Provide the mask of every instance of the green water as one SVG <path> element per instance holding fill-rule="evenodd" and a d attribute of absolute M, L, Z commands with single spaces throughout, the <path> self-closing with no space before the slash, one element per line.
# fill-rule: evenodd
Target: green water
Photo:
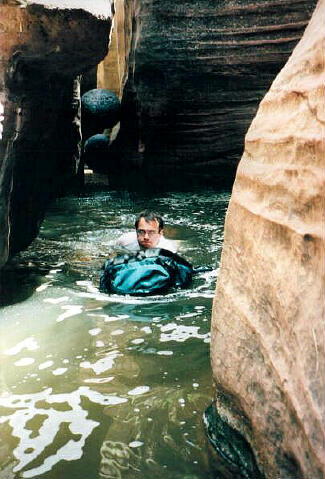
<path fill-rule="evenodd" d="M 229 193 L 204 192 L 166 193 L 152 196 L 119 192 L 92 193 L 59 199 L 50 208 L 39 235 L 30 248 L 15 259 L 2 276 L 0 319 L 1 328 L 0 423 L 0 479 L 26 478 L 43 479 L 119 479 L 204 479 L 230 477 L 213 469 L 201 415 L 212 399 L 212 383 L 209 359 L 209 335 L 212 299 L 214 294 L 223 237 L 223 226 Z M 178 241 L 179 253 L 195 265 L 212 265 L 213 271 L 198 275 L 189 289 L 147 298 L 109 296 L 99 293 L 98 286 L 101 265 L 112 250 L 113 243 L 120 234 L 132 229 L 135 213 L 148 206 L 161 212 L 166 222 L 165 235 Z"/>

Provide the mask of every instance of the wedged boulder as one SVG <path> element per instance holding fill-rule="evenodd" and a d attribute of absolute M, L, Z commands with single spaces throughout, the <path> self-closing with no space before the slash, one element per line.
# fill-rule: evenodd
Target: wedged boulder
<path fill-rule="evenodd" d="M 83 152 L 84 161 L 87 165 L 90 168 L 96 172 L 104 172 L 108 170 L 109 156 L 109 151 L 110 139 L 107 134 L 95 134 L 87 139 L 85 142 Z"/>
<path fill-rule="evenodd" d="M 116 152 L 121 156 L 127 169 L 133 164 L 150 170 L 150 177 L 166 181 L 177 173 L 181 176 L 214 184 L 232 183 L 239 160 L 243 150 L 244 136 L 255 114 L 259 103 L 269 88 L 272 81 L 283 66 L 300 38 L 317 1 L 303 0 L 295 3 L 290 0 L 254 2 L 247 0 L 222 1 L 200 0 L 188 1 L 156 0 L 133 3 L 132 43 L 129 58 L 128 80 L 123 94 L 123 114 Z M 128 17 L 130 10 L 130 0 L 118 0 L 117 5 L 123 3 Z M 112 88 L 103 81 L 101 88 Z M 120 38 L 123 48 L 124 38 L 122 30 Z"/>
<path fill-rule="evenodd" d="M 324 223 L 325 189 L 325 167 L 324 26 L 325 1 L 321 0 L 303 36 L 286 65 L 277 77 L 263 100 L 246 136 L 244 153 L 239 165 L 225 224 L 225 237 L 212 317 L 211 359 L 219 414 L 244 435 L 254 450 L 260 468 L 268 479 L 320 479 L 325 477 L 325 387 L 324 368 L 325 364 L 324 303 L 325 234 Z"/>
<path fill-rule="evenodd" d="M 80 99 L 79 76 L 100 62 L 107 53 L 111 21 L 110 14 L 110 3 L 105 0 L 31 0 L 17 1 L 7 0 L 0 8 L 0 48 L 2 56 L 0 67 L 0 102 L 3 106 L 4 113 L 2 137 L 0 141 L 0 267 L 7 261 L 8 257 L 29 245 L 37 233 L 48 200 L 59 192 L 63 185 L 75 176 L 79 159 L 80 127 Z"/>
<path fill-rule="evenodd" d="M 87 140 L 90 136 L 101 133 L 106 129 L 110 129 L 117 124 L 120 118 L 120 102 L 117 95 L 109 90 L 105 89 L 95 88 L 84 93 L 81 98 L 82 129 L 83 135 L 83 140 Z"/>

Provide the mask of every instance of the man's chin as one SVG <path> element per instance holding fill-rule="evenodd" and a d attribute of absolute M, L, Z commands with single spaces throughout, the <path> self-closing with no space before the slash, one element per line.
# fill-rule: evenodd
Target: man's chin
<path fill-rule="evenodd" d="M 146 249 L 154 248 L 155 246 L 153 244 L 149 243 L 141 243 L 141 246 Z"/>

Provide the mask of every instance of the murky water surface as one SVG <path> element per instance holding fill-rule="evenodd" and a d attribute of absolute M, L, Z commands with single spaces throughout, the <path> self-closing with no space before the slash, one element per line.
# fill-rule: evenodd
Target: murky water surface
<path fill-rule="evenodd" d="M 93 193 L 59 199 L 52 206 L 44 222 L 38 239 L 7 270 L 2 280 L 0 318 L 1 329 L 0 422 L 0 478 L 74 479 L 114 478 L 131 479 L 205 479 L 225 476 L 212 474 L 207 441 L 203 429 L 202 414 L 212 398 L 211 377 L 209 361 L 209 336 L 211 308 L 221 251 L 224 218 L 230 194 L 210 192 L 170 193 L 152 197 L 122 192 Z M 210 265 L 214 271 L 198 275 L 190 288 L 165 295 L 142 298 L 111 296 L 99 293 L 98 284 L 104 259 L 111 254 L 114 241 L 122 233 L 132 229 L 135 213 L 149 205 L 162 213 L 166 221 L 165 235 L 179 241 L 179 253 L 196 265 Z"/>

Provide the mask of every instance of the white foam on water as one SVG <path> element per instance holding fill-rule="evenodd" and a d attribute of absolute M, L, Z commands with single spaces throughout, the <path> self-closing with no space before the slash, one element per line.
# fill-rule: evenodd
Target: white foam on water
<path fill-rule="evenodd" d="M 58 322 L 60 322 L 68 318 L 82 313 L 83 307 L 84 306 L 78 305 L 68 305 L 64 306 L 61 306 L 62 309 L 66 310 L 66 311 L 58 316 L 56 320 Z"/>
<path fill-rule="evenodd" d="M 143 331 L 147 334 L 151 334 L 152 333 L 152 329 L 150 327 L 146 326 L 144 327 L 143 328 L 142 326 L 141 331 Z"/>
<path fill-rule="evenodd" d="M 200 326 L 192 326 L 178 325 L 175 323 L 171 323 L 160 328 L 162 332 L 160 336 L 160 341 L 163 342 L 174 341 L 179 342 L 183 342 L 191 338 L 203 339 L 205 343 L 209 338 L 209 333 L 201 334 L 199 332 Z M 166 334 L 167 330 L 169 333 Z"/>
<path fill-rule="evenodd" d="M 19 353 L 24 349 L 31 351 L 35 350 L 39 348 L 39 346 L 34 337 L 28 337 L 11 348 L 6 351 L 5 352 L 6 355 L 15 355 Z"/>
<path fill-rule="evenodd" d="M 88 331 L 88 332 L 91 336 L 95 336 L 99 334 L 102 330 L 101 328 L 95 328 Z"/>
<path fill-rule="evenodd" d="M 128 391 L 128 394 L 131 396 L 135 396 L 144 394 L 150 390 L 150 387 L 148 386 L 140 386 Z"/>
<path fill-rule="evenodd" d="M 112 337 L 113 336 L 121 335 L 124 334 L 124 330 L 120 329 L 118 329 L 111 332 Z"/>
<path fill-rule="evenodd" d="M 136 344 L 140 344 L 144 342 L 144 339 L 142 338 L 136 338 L 135 340 L 134 338 L 131 342 L 131 343 Z"/>
<path fill-rule="evenodd" d="M 107 315 L 104 321 L 107 322 L 111 322 L 118 321 L 122 319 L 124 319 L 124 317 L 114 316 L 109 316 Z"/>
<path fill-rule="evenodd" d="M 96 373 L 94 374 L 98 375 L 112 368 L 114 364 L 116 359 L 120 354 L 118 350 L 114 350 L 109 353 L 106 357 L 100 359 L 94 363 L 90 363 L 89 361 L 85 361 L 80 363 L 80 367 L 83 368 L 87 369 L 91 369 Z"/>
<path fill-rule="evenodd" d="M 194 313 L 189 313 L 183 314 L 179 316 L 176 317 L 176 319 L 180 319 L 185 318 L 195 317 L 198 316 L 198 312 L 192 312 Z"/>
<path fill-rule="evenodd" d="M 130 446 L 128 447 L 135 448 L 142 446 L 144 443 L 140 441 L 133 441 L 128 444 Z"/>
<path fill-rule="evenodd" d="M 56 376 L 63 375 L 67 370 L 67 368 L 58 368 L 54 370 L 53 369 L 52 374 Z"/>
<path fill-rule="evenodd" d="M 58 304 L 68 300 L 69 298 L 66 296 L 62 296 L 64 297 L 54 298 L 46 298 L 42 301 L 44 302 L 52 304 Z"/>
<path fill-rule="evenodd" d="M 58 463 L 63 460 L 71 461 L 81 458 L 86 440 L 100 423 L 88 418 L 88 411 L 82 408 L 82 397 L 87 397 L 91 402 L 105 406 L 112 406 L 127 402 L 127 398 L 102 394 L 87 387 L 83 386 L 70 393 L 52 394 L 51 388 L 32 394 L 0 396 L 0 406 L 12 411 L 0 418 L 0 424 L 8 423 L 12 430 L 12 435 L 19 440 L 13 451 L 16 463 L 13 469 L 14 474 L 18 473 L 25 478 L 37 477 L 49 471 Z M 71 439 L 65 436 L 62 446 L 58 449 L 51 453 L 49 447 L 60 432 L 62 424 L 70 424 L 68 429 L 71 433 Z M 41 415 L 45 418 L 38 430 L 31 434 L 30 425 L 34 417 Z M 70 409 L 62 411 L 55 406 L 60 403 L 68 403 Z M 44 460 L 43 453 L 47 449 L 47 456 Z M 39 407 L 42 402 L 46 403 L 46 407 Z M 27 468 L 30 464 L 34 465 L 29 469 Z M 26 444 L 29 446 L 27 451 Z"/>
<path fill-rule="evenodd" d="M 89 298 L 94 299 L 100 301 L 107 302 L 107 295 L 99 293 L 97 290 L 96 293 L 79 292 L 76 294 L 78 297 L 85 298 Z"/>
<path fill-rule="evenodd" d="M 39 371 L 40 370 L 46 369 L 50 367 L 54 364 L 54 362 L 50 360 L 48 361 L 47 361 L 43 363 L 41 363 L 38 367 Z"/>
<path fill-rule="evenodd" d="M 114 376 L 109 376 L 111 377 L 101 378 L 89 378 L 84 380 L 85 383 L 96 384 L 102 384 L 110 382 L 114 379 Z"/>
<path fill-rule="evenodd" d="M 35 292 L 36 291 L 37 292 L 41 292 L 49 287 L 52 283 L 53 282 L 49 282 L 45 283 L 36 288 Z"/>
<path fill-rule="evenodd" d="M 14 363 L 14 365 L 19 367 L 23 366 L 27 366 L 32 364 L 36 361 L 35 360 L 34 358 L 26 357 L 27 358 L 22 358 Z"/>

